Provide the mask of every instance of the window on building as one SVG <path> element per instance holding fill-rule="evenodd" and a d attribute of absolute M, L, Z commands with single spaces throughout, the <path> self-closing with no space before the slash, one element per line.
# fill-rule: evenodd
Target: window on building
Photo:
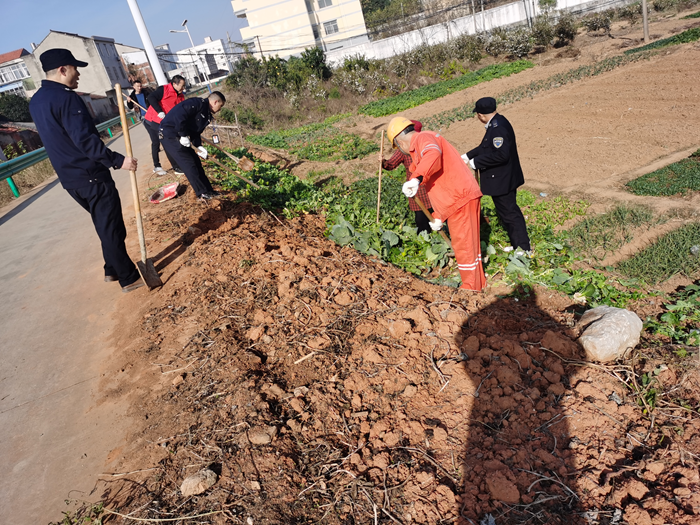
<path fill-rule="evenodd" d="M 318 0 L 319 9 L 324 8 L 330 6 L 332 6 L 332 0 Z"/>
<path fill-rule="evenodd" d="M 0 68 L 0 79 L 3 83 L 7 83 L 26 78 L 30 76 L 25 63 L 21 62 Z"/>
<path fill-rule="evenodd" d="M 334 34 L 339 32 L 337 21 L 338 20 L 331 20 L 333 21 L 324 22 L 324 30 L 326 35 L 329 35 Z"/>

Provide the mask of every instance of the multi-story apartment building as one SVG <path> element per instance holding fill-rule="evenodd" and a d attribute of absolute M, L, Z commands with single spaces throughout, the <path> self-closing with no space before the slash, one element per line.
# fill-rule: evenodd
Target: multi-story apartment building
<path fill-rule="evenodd" d="M 130 81 L 140 78 L 143 82 L 150 83 L 157 83 L 148 58 L 146 52 L 142 48 L 116 43 L 115 46 L 121 58 L 123 66 L 127 71 L 128 77 Z M 177 67 L 177 63 L 170 49 L 169 44 L 165 44 L 155 47 L 155 49 L 161 68 L 166 75 Z"/>
<path fill-rule="evenodd" d="M 175 56 L 178 63 L 178 67 L 182 69 L 186 78 L 191 82 L 196 83 L 200 83 L 204 81 L 204 72 L 210 78 L 217 78 L 229 74 L 231 70 L 232 52 L 228 43 L 222 39 L 212 40 L 211 37 L 205 37 L 204 43 L 199 45 L 178 51 Z"/>
<path fill-rule="evenodd" d="M 240 29 L 244 42 L 263 56 L 275 56 L 286 57 L 299 54 L 309 47 L 317 47 L 330 51 L 368 42 L 368 37 L 360 0 L 271 0 L 231 0 L 235 16 L 248 20 L 248 27 Z"/>
<path fill-rule="evenodd" d="M 29 71 L 22 57 L 31 54 L 23 48 L 8 53 L 0 54 L 0 93 L 6 93 L 27 97 L 27 90 L 35 89 Z"/>
<path fill-rule="evenodd" d="M 45 78 L 39 58 L 44 51 L 54 48 L 65 48 L 70 50 L 76 59 L 87 62 L 88 66 L 80 70 L 79 91 L 92 94 L 106 96 L 116 107 L 116 93 L 113 85 L 118 83 L 124 88 L 130 86 L 128 78 L 116 48 L 114 39 L 96 36 L 90 37 L 85 37 L 75 34 L 56 31 L 52 30 L 46 38 L 37 46 L 33 46 L 33 52 L 23 57 L 31 76 L 35 82 L 37 90 L 40 86 L 40 81 Z M 27 94 L 32 95 L 35 89 Z"/>

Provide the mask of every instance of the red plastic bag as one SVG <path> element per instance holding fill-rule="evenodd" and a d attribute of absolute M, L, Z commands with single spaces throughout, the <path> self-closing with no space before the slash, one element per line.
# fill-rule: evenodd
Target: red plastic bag
<path fill-rule="evenodd" d="M 178 194 L 179 182 L 175 182 L 170 184 L 163 186 L 156 191 L 150 198 L 150 202 L 154 204 L 162 203 L 171 199 L 175 198 Z"/>

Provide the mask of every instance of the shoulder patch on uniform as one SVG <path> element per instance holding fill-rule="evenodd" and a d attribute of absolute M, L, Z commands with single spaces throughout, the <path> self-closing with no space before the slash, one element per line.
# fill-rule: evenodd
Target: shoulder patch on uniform
<path fill-rule="evenodd" d="M 493 139 L 493 144 L 495 148 L 499 148 L 503 145 L 504 139 L 501 137 L 497 137 Z"/>

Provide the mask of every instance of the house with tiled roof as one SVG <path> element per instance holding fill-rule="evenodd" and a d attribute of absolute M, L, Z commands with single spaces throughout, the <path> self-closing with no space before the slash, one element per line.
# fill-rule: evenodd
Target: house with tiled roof
<path fill-rule="evenodd" d="M 35 86 L 23 57 L 31 55 L 26 49 L 22 48 L 6 53 L 0 54 L 0 93 L 9 93 L 27 97 L 27 91 L 33 90 Z"/>

